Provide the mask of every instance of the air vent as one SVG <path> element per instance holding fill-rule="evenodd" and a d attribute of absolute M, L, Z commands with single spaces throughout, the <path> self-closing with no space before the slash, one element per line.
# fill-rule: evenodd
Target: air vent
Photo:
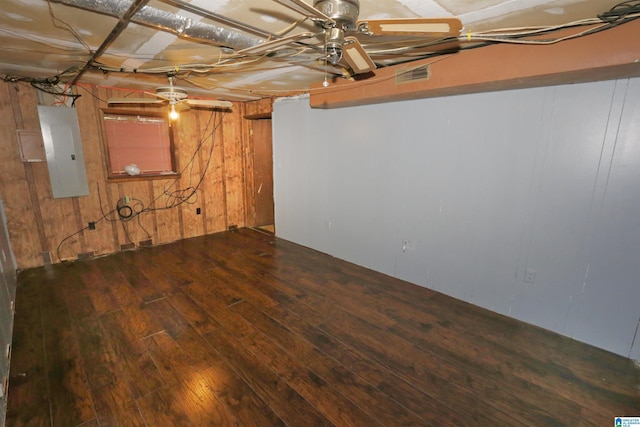
<path fill-rule="evenodd" d="M 420 81 L 429 80 L 429 63 L 421 66 L 403 70 L 397 72 L 396 77 L 396 84 L 402 84 Z"/>

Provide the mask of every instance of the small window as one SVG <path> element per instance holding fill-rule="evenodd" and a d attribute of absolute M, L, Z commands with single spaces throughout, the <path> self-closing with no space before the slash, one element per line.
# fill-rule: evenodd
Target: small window
<path fill-rule="evenodd" d="M 164 176 L 178 173 L 174 154 L 173 143 L 173 133 L 168 118 L 163 114 L 143 113 L 145 114 L 108 110 L 103 110 L 104 124 L 108 159 L 109 177 L 113 178 L 128 177 L 132 176 L 130 172 L 139 170 L 139 176 Z M 127 167 L 129 165 L 135 165 L 135 167 Z"/>

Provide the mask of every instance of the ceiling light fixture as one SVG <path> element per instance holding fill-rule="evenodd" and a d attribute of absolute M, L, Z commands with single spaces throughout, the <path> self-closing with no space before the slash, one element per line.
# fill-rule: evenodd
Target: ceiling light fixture
<path fill-rule="evenodd" d="M 170 120 L 174 121 L 178 119 L 179 117 L 179 115 L 177 111 L 176 110 L 175 105 L 176 104 L 172 103 L 169 115 Z"/>

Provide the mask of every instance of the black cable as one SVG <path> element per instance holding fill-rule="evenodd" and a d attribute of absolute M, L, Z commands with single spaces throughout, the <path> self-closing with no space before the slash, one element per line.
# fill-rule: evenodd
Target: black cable
<path fill-rule="evenodd" d="M 152 201 L 149 207 L 145 207 L 143 201 L 135 198 L 127 200 L 120 198 L 117 203 L 115 209 L 105 212 L 101 195 L 100 186 L 96 183 L 97 190 L 102 217 L 92 222 L 96 224 L 103 220 L 111 222 L 121 221 L 125 235 L 129 243 L 133 243 L 126 227 L 125 223 L 135 218 L 138 218 L 138 224 L 150 239 L 151 235 L 142 224 L 140 220 L 140 215 L 144 213 L 160 210 L 170 209 L 178 206 L 183 203 L 195 203 L 197 199 L 193 200 L 194 194 L 197 198 L 197 191 L 204 180 L 206 174 L 212 159 L 215 143 L 215 133 L 222 123 L 223 116 L 214 121 L 214 117 L 217 117 L 217 112 L 212 111 L 198 144 L 190 160 L 181 171 L 181 175 L 189 167 L 193 168 L 193 162 L 207 140 L 211 137 L 211 143 L 209 149 L 209 155 L 207 161 L 196 186 L 192 186 L 169 193 L 167 189 Z M 56 252 L 59 260 L 61 259 L 60 254 L 60 249 L 63 243 L 90 228 L 87 226 L 75 232 L 61 240 L 57 247 Z M 162 208 L 152 208 L 151 206 L 163 196 L 168 196 L 176 201 L 168 204 Z M 118 218 L 108 218 L 112 214 L 117 214 Z M 170 187 L 179 182 L 176 178 Z M 215 125 L 210 131 L 209 128 L 215 121 Z"/>
<path fill-rule="evenodd" d="M 86 49 L 88 53 L 91 53 L 91 48 L 80 36 L 73 28 L 70 24 L 59 18 L 54 14 L 52 6 L 50 0 L 47 0 L 48 8 L 49 13 L 54 27 L 70 32 L 79 43 Z M 58 25 L 59 22 L 62 25 Z"/>
<path fill-rule="evenodd" d="M 60 249 L 63 243 L 69 239 L 81 233 L 89 228 L 88 226 L 87 226 L 64 238 L 58 245 L 56 249 L 56 254 L 58 258 L 58 260 L 62 262 L 60 255 Z"/>
<path fill-rule="evenodd" d="M 197 192 L 197 188 L 193 187 L 187 187 L 187 188 L 174 191 L 170 193 L 165 191 L 166 192 L 162 193 L 168 196 L 167 200 L 165 204 L 165 208 L 170 208 L 175 207 L 183 203 L 194 204 L 198 201 Z"/>
<path fill-rule="evenodd" d="M 82 89 L 88 93 L 91 96 L 99 101 L 105 103 L 105 105 L 108 101 L 101 98 L 94 94 L 93 91 L 86 88 L 80 85 L 75 86 L 78 87 Z"/>
<path fill-rule="evenodd" d="M 597 27 L 582 33 L 576 37 L 582 37 L 604 31 L 634 20 L 640 18 L 640 16 L 629 16 L 635 14 L 640 14 L 640 0 L 629 0 L 620 3 L 614 6 L 608 11 L 596 16 L 607 25 Z M 555 32 L 560 29 L 557 27 L 551 27 L 547 29 L 540 29 L 530 32 L 525 32 L 508 36 L 492 36 L 497 39 L 502 38 L 503 41 L 498 40 L 484 41 L 472 45 L 460 47 L 459 51 L 475 49 L 501 43 L 509 42 L 511 39 L 516 40 L 531 36 L 536 36 Z M 408 59 L 380 65 L 386 67 L 393 66 L 455 53 L 455 49 L 446 51 L 434 52 Z M 415 48 L 434 46 L 449 43 L 456 38 L 451 39 L 446 39 L 437 43 L 430 43 L 420 46 L 420 45 Z M 577 22 L 561 26 L 565 29 L 595 24 L 586 24 Z M 537 42 L 552 41 L 548 40 L 538 39 Z"/>
<path fill-rule="evenodd" d="M 117 209 L 114 209 L 106 213 L 104 211 L 103 207 L 103 203 L 101 197 L 100 187 L 98 183 L 96 183 L 97 190 L 99 201 L 101 211 L 102 215 L 103 215 L 101 219 L 105 219 L 110 222 L 114 222 L 119 220 L 117 218 L 111 219 L 107 218 L 107 216 L 113 214 L 117 212 Z"/>
<path fill-rule="evenodd" d="M 57 86 L 54 84 L 38 82 L 30 82 L 31 86 L 38 90 L 52 95 L 59 96 L 63 96 L 67 97 L 72 98 L 74 103 L 76 99 L 80 98 L 83 95 L 77 94 L 69 94 L 63 91 L 57 90 Z"/>
<path fill-rule="evenodd" d="M 215 132 L 222 122 L 222 116 L 219 121 L 215 126 L 211 134 L 212 140 L 209 150 L 209 155 L 206 162 L 204 170 L 200 175 L 200 179 L 194 188 L 194 194 L 198 190 L 204 179 L 209 168 L 209 166 L 213 157 L 214 144 L 215 140 Z M 201 146 L 204 142 L 204 137 L 199 146 L 197 151 L 199 151 Z M 208 127 L 210 123 L 208 123 L 207 126 Z M 193 175 L 191 173 L 190 177 Z"/>
<path fill-rule="evenodd" d="M 148 204 L 150 205 L 142 212 L 151 212 L 159 210 L 165 210 L 173 208 L 185 203 L 195 203 L 195 201 L 190 202 L 191 198 L 196 194 L 208 170 L 209 165 L 213 156 L 213 152 L 215 144 L 215 133 L 222 123 L 223 117 L 222 114 L 218 120 L 213 120 L 219 116 L 217 111 L 212 111 L 204 130 L 193 154 L 190 159 L 180 172 L 181 176 L 188 168 L 193 168 L 193 163 L 207 140 L 211 137 L 211 143 L 209 149 L 209 156 L 204 169 L 200 175 L 199 181 L 195 186 L 191 186 L 186 189 L 180 189 L 170 192 L 169 189 L 178 183 L 181 179 L 176 179 L 167 187 L 165 187 L 164 191 Z M 164 207 L 153 207 L 158 200 L 164 196 L 169 197 Z M 209 130 L 213 123 L 213 128 Z M 188 191 L 188 195 L 184 194 Z"/>
<path fill-rule="evenodd" d="M 93 221 L 92 220 L 93 224 L 98 224 L 100 221 L 105 220 L 112 222 L 117 221 L 117 219 L 111 219 L 107 217 L 117 212 L 117 209 L 114 209 L 108 212 L 105 212 L 103 206 L 99 184 L 96 182 L 97 191 L 99 200 L 100 208 L 102 216 L 98 219 Z M 58 245 L 56 249 L 56 254 L 59 260 L 61 260 L 60 253 L 60 249 L 63 243 L 75 236 L 91 228 L 87 226 L 75 232 L 61 240 Z"/>
<path fill-rule="evenodd" d="M 610 10 L 602 14 L 598 15 L 598 18 L 605 22 L 616 25 L 622 22 L 626 22 L 632 19 L 636 19 L 637 17 L 628 18 L 630 14 L 635 14 L 640 12 L 640 0 L 630 0 L 619 3 L 610 9 Z"/>
<path fill-rule="evenodd" d="M 595 28 L 580 35 L 580 37 L 606 30 L 633 20 L 640 18 L 640 16 L 631 16 L 640 13 L 640 0 L 628 0 L 617 4 L 607 11 L 596 16 L 608 26 Z M 38 79 L 30 77 L 24 77 L 8 75 L 1 75 L 0 78 L 7 82 L 24 82 L 32 84 L 36 89 L 46 91 L 45 87 L 58 84 L 66 74 L 71 74 L 75 75 L 77 71 L 77 67 L 73 67 L 58 74 L 51 77 Z M 449 54 L 453 52 L 446 51 L 444 52 L 432 52 L 409 59 L 391 63 L 384 64 L 380 64 L 381 67 L 386 67 Z M 544 34 L 548 32 L 558 31 L 558 27 L 554 27 L 547 30 L 541 29 L 532 32 L 513 35 L 504 38 L 505 42 L 511 39 L 520 39 L 528 36 Z M 501 41 L 487 41 L 471 46 L 466 46 L 459 49 L 464 50 L 473 49 L 499 43 Z M 152 75 L 160 73 L 136 69 L 134 73 L 141 74 L 148 74 Z M 52 19 L 60 22 L 67 27 L 63 29 L 71 30 L 69 26 L 58 18 L 52 15 Z M 569 28 L 586 24 L 576 23 L 567 25 L 562 28 Z M 88 47 L 77 34 L 73 34 L 83 46 Z M 82 95 L 76 94 L 74 95 L 66 95 L 73 98 L 73 104 L 75 104 L 75 100 Z M 100 71 L 100 64 L 96 62 L 93 66 Z M 104 72 L 119 72 L 116 70 L 101 70 Z M 101 101 L 105 101 L 95 96 L 92 92 L 89 93 Z M 131 72 L 122 69 L 120 72 L 127 73 Z M 52 93 L 56 95 L 65 95 L 57 92 Z M 447 43 L 447 39 L 442 42 L 437 44 Z"/>
<path fill-rule="evenodd" d="M 126 227 L 126 221 L 121 221 L 121 224 L 124 231 L 125 236 L 128 242 L 134 245 L 134 247 L 136 246 L 134 242 L 132 240 L 128 232 L 128 230 Z"/>
<path fill-rule="evenodd" d="M 147 230 L 142 224 L 140 219 L 140 215 L 136 215 L 136 219 L 137 217 L 139 227 L 146 233 L 147 237 L 147 239 L 151 239 L 152 237 L 150 233 Z"/>
<path fill-rule="evenodd" d="M 127 205 L 117 206 L 117 211 L 119 216 L 121 220 L 127 220 L 131 218 L 134 214 L 134 213 L 130 206 Z"/>

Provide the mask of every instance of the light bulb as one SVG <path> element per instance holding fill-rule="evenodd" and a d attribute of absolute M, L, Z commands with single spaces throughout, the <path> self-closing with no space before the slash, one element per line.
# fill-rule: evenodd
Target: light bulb
<path fill-rule="evenodd" d="M 172 120 L 177 120 L 179 117 L 179 115 L 175 108 L 175 105 L 173 104 L 172 103 L 171 108 L 169 115 L 169 118 Z"/>

